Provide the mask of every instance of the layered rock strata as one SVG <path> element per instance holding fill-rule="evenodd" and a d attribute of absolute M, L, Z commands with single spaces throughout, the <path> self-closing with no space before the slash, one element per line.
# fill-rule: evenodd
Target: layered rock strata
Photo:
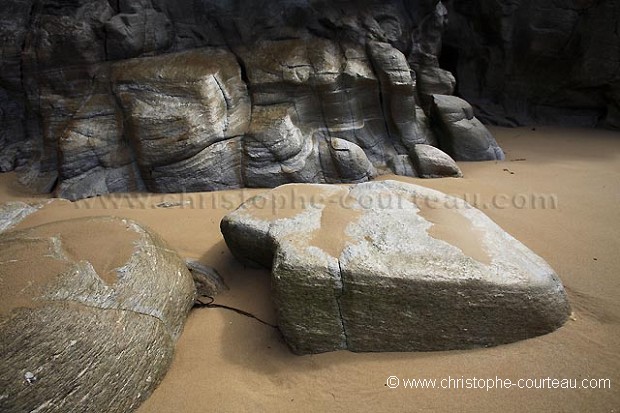
<path fill-rule="evenodd" d="M 445 15 L 443 4 L 428 0 L 403 0 L 332 3 L 306 0 L 262 2 L 258 7 L 255 1 L 183 1 L 175 2 L 124 0 L 118 2 L 39 0 L 10 0 L 0 15 L 4 35 L 0 63 L 0 97 L 4 127 L 0 135 L 0 170 L 30 170 L 23 180 L 42 191 L 52 191 L 63 198 L 76 199 L 112 192 L 149 190 L 159 192 L 206 191 L 228 188 L 270 186 L 292 182 L 326 183 L 337 182 L 359 182 L 387 173 L 428 176 L 415 162 L 416 145 L 442 146 L 442 130 L 429 121 L 431 95 L 452 93 L 455 78 L 437 66 Z"/>

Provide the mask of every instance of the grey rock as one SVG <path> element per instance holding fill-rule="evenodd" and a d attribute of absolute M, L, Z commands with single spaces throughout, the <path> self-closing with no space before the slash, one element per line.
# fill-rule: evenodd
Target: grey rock
<path fill-rule="evenodd" d="M 16 225 L 31 214 L 39 210 L 44 205 L 38 204 L 33 205 L 18 201 L 14 202 L 10 202 L 0 205 L 0 233 L 5 231 Z"/>
<path fill-rule="evenodd" d="M 131 164 L 124 166 L 106 168 L 97 166 L 74 177 L 64 178 L 60 183 L 56 185 L 54 192 L 55 196 L 71 200 L 77 200 L 116 192 L 139 191 L 144 191 L 145 188 L 141 180 L 136 178 L 140 175 L 135 163 Z"/>
<path fill-rule="evenodd" d="M 408 148 L 415 144 L 422 143 L 429 143 L 427 134 L 420 133 L 421 129 L 416 120 L 417 93 L 414 73 L 408 63 L 404 54 L 387 43 L 368 42 L 369 53 L 375 70 L 378 74 L 381 86 L 384 116 L 391 136 L 398 139 L 404 147 Z"/>
<path fill-rule="evenodd" d="M 353 43 L 340 44 L 332 40 L 313 38 L 306 40 L 261 41 L 253 47 L 239 47 L 237 52 L 247 72 L 252 101 L 256 109 L 271 105 L 290 104 L 295 112 L 296 123 L 305 135 L 311 136 L 316 133 L 328 139 L 334 137 L 351 141 L 365 151 L 369 160 L 376 166 L 384 165 L 388 156 L 396 153 L 394 143 L 390 141 L 382 106 L 380 86 L 364 47 Z"/>
<path fill-rule="evenodd" d="M 158 236 L 131 221 L 115 218 L 88 218 L 49 224 L 21 231 L 12 231 L 0 235 L 0 279 L 3 285 L 13 286 L 1 289 L 0 320 L 0 386 L 3 390 L 0 405 L 2 411 L 88 412 L 126 412 L 135 410 L 154 389 L 161 380 L 172 360 L 175 343 L 181 333 L 186 316 L 193 303 L 195 292 L 194 284 L 185 264 Z M 85 232 L 96 236 L 84 237 Z"/>
<path fill-rule="evenodd" d="M 294 353 L 303 354 L 347 349 L 353 351 L 420 351 L 462 349 L 500 345 L 548 333 L 560 327 L 571 313 L 564 289 L 556 274 L 545 261 L 504 231 L 480 211 L 461 200 L 424 187 L 392 181 L 384 181 L 337 187 L 322 185 L 286 185 L 249 200 L 222 220 L 221 227 L 227 245 L 238 259 L 271 268 L 274 299 L 278 315 L 278 326 Z M 276 200 L 293 194 L 298 202 L 296 208 L 278 209 Z"/>
<path fill-rule="evenodd" d="M 376 176 L 377 174 L 376 170 L 372 164 L 368 159 L 364 151 L 358 146 L 353 143 L 343 139 L 333 138 L 329 142 L 329 146 L 332 160 L 338 173 L 338 179 L 334 179 L 335 182 L 353 183 L 366 181 Z"/>
<path fill-rule="evenodd" d="M 288 105 L 271 105 L 267 106 L 254 106 L 252 113 L 252 122 L 248 132 L 243 141 L 243 151 L 246 159 L 245 174 L 246 184 L 251 187 L 274 187 L 285 183 L 297 181 L 306 182 L 313 182 L 318 181 L 319 169 L 318 157 L 315 150 L 312 137 L 305 135 L 298 125 L 299 121 L 295 108 Z"/>
<path fill-rule="evenodd" d="M 3 148 L 0 152 L 0 172 L 12 171 L 17 165 L 21 148 L 23 144 L 19 139 L 25 135 L 24 126 L 25 116 L 23 104 L 11 93 L 0 86 L 0 106 L 2 109 L 0 112 L 0 124 L 2 124 L 2 128 L 0 128 L 0 148 Z"/>
<path fill-rule="evenodd" d="M 442 54 L 443 38 L 444 32 L 447 26 L 449 18 L 447 10 L 441 0 L 435 4 L 434 10 L 425 15 L 421 21 L 417 30 L 413 33 L 417 41 L 413 42 L 412 47 L 413 49 L 409 60 L 417 75 L 418 88 L 420 93 L 423 97 L 427 97 L 433 94 L 439 94 L 450 95 L 454 92 L 456 81 L 452 73 L 439 67 L 438 57 Z"/>
<path fill-rule="evenodd" d="M 206 265 L 197 260 L 187 258 L 185 262 L 193 278 L 196 288 L 196 293 L 198 297 L 208 297 L 213 298 L 221 292 L 229 289 L 219 273 L 216 269 Z"/>
<path fill-rule="evenodd" d="M 149 58 L 129 60 L 115 64 L 112 69 L 113 87 L 123 112 L 127 114 L 125 134 L 134 149 L 136 160 L 147 188 L 154 192 L 186 191 L 200 191 L 240 187 L 241 146 L 238 138 L 247 132 L 250 118 L 250 103 L 245 84 L 241 78 L 241 71 L 233 54 L 221 49 L 200 49 L 192 51 Z"/>
<path fill-rule="evenodd" d="M 92 93 L 83 100 L 70 121 L 64 125 L 58 142 L 59 168 L 59 182 L 55 189 L 55 195 L 66 199 L 75 200 L 115 192 L 143 191 L 145 188 L 133 155 L 133 149 L 124 139 L 122 114 L 112 96 L 106 93 L 104 88 L 97 93 Z M 102 72 L 107 72 L 108 68 L 102 68 Z M 101 89 L 98 84 L 93 89 Z"/>
<path fill-rule="evenodd" d="M 452 95 L 455 89 L 456 81 L 453 75 L 449 71 L 439 68 L 431 66 L 431 67 L 424 66 L 416 70 L 416 71 L 420 93 L 429 96 L 437 94 L 442 95 Z"/>
<path fill-rule="evenodd" d="M 614 1 L 574 0 L 560 0 L 552 2 L 483 0 L 479 1 L 445 1 L 449 15 L 448 27 L 443 39 L 444 46 L 442 60 L 458 79 L 458 93 L 476 108 L 476 115 L 484 122 L 503 125 L 553 124 L 586 127 L 600 126 L 615 127 L 609 107 L 620 100 L 620 96 L 614 88 L 620 73 L 620 38 L 616 35 L 620 16 L 620 4 Z"/>
<path fill-rule="evenodd" d="M 460 169 L 454 160 L 444 152 L 437 148 L 429 145 L 420 144 L 415 146 L 412 156 L 416 169 L 420 177 L 425 178 L 450 177 L 462 177 L 463 175 Z"/>
<path fill-rule="evenodd" d="M 172 46 L 174 35 L 173 27 L 166 14 L 150 9 L 143 9 L 136 13 L 121 13 L 116 15 L 105 23 L 106 41 L 106 50 L 108 50 L 108 59 L 125 59 L 142 55 L 149 52 L 160 51 L 166 50 Z"/>
<path fill-rule="evenodd" d="M 241 145 L 241 138 L 232 138 L 227 140 L 213 143 L 193 157 L 168 165 L 153 167 L 150 174 L 151 178 L 147 183 L 152 191 L 159 192 L 193 192 L 232 189 L 242 187 L 241 165 L 242 161 Z"/>
<path fill-rule="evenodd" d="M 454 86 L 451 75 L 439 68 L 441 37 L 447 20 L 443 3 L 430 0 L 344 2 L 336 3 L 279 0 L 256 5 L 255 1 L 179 1 L 125 0 L 119 1 L 9 0 L 0 12 L 0 33 L 3 39 L 0 58 L 0 122 L 0 171 L 20 169 L 33 188 L 72 200 L 114 192 L 143 191 L 170 192 L 218 190 L 243 187 L 272 186 L 290 182 L 358 183 L 373 176 L 394 173 L 414 175 L 406 160 L 416 144 L 438 145 L 438 138 L 429 125 L 428 93 L 449 93 Z"/>
<path fill-rule="evenodd" d="M 503 160 L 504 156 L 503 152 L 488 129 L 474 116 L 472 107 L 465 101 L 455 96 L 439 95 L 432 95 L 432 106 L 431 119 L 438 132 L 440 147 L 453 158 L 458 161 L 470 161 Z"/>
<path fill-rule="evenodd" d="M 415 168 L 409 155 L 400 155 L 397 157 L 391 159 L 389 165 L 391 170 L 393 170 L 395 174 L 400 176 L 417 177 L 418 173 Z"/>

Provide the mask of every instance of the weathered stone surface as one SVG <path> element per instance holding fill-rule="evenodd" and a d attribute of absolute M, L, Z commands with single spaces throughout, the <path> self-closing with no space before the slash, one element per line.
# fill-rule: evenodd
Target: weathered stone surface
<path fill-rule="evenodd" d="M 413 177 L 417 177 L 418 174 L 413 165 L 411 159 L 409 155 L 401 155 L 392 159 L 390 162 L 390 168 L 394 171 L 396 175 Z"/>
<path fill-rule="evenodd" d="M 114 91 L 127 118 L 127 137 L 135 149 L 137 161 L 148 189 L 156 192 L 213 190 L 227 187 L 232 188 L 240 186 L 240 148 L 225 144 L 219 145 L 222 141 L 243 135 L 247 130 L 250 117 L 250 105 L 245 83 L 241 80 L 241 71 L 233 54 L 219 49 L 208 49 L 135 60 L 130 60 L 115 64 L 112 70 Z"/>
<path fill-rule="evenodd" d="M 336 175 L 331 177 L 326 177 L 326 181 L 353 183 L 366 181 L 378 175 L 375 168 L 371 163 L 362 149 L 353 143 L 343 139 L 335 138 L 330 138 L 329 143 L 330 155 L 336 170 Z"/>
<path fill-rule="evenodd" d="M 360 182 L 373 176 L 392 173 L 415 174 L 408 161 L 416 144 L 438 145 L 438 138 L 429 126 L 427 96 L 431 93 L 450 93 L 454 85 L 450 74 L 439 68 L 438 59 L 446 18 L 443 4 L 430 0 L 401 0 L 329 3 L 324 1 L 280 0 L 257 5 L 253 0 L 227 1 L 177 1 L 125 0 L 114 2 L 87 0 L 11 0 L 0 11 L 2 43 L 0 59 L 0 121 L 0 170 L 20 169 L 32 186 L 65 198 L 76 199 L 114 192 L 150 190 L 160 192 L 202 191 L 251 186 L 271 186 L 291 182 Z"/>
<path fill-rule="evenodd" d="M 146 52 L 150 52 L 169 49 L 172 46 L 174 35 L 172 24 L 169 20 L 165 13 L 159 12 L 152 9 L 140 9 L 135 13 L 120 13 L 112 17 L 106 22 L 104 27 L 106 34 L 106 49 L 110 51 L 109 58 L 116 60 L 134 57 Z"/>
<path fill-rule="evenodd" d="M 88 218 L 49 224 L 21 231 L 11 231 L 0 235 L 0 280 L 3 286 L 0 292 L 0 410 L 9 412 L 26 411 L 69 412 L 131 412 L 147 397 L 164 375 L 172 359 L 174 347 L 194 298 L 195 286 L 185 264 L 158 236 L 130 221 L 116 218 Z"/>
<path fill-rule="evenodd" d="M 404 54 L 387 43 L 369 42 L 368 47 L 370 56 L 375 70 L 378 74 L 381 88 L 384 116 L 391 137 L 395 138 L 408 149 L 413 145 L 420 143 L 429 143 L 433 140 L 425 131 L 424 127 L 418 124 L 416 117 L 417 95 L 415 80 L 412 76 L 413 72 Z M 420 123 L 424 124 L 425 117 Z"/>
<path fill-rule="evenodd" d="M 279 327 L 293 351 L 300 354 L 347 349 L 353 351 L 416 351 L 462 349 L 503 344 L 551 332 L 562 325 L 571 311 L 561 282 L 545 261 L 500 228 L 480 211 L 461 200 L 424 187 L 392 181 L 384 181 L 337 187 L 322 185 L 286 185 L 251 199 L 223 219 L 221 228 L 229 248 L 240 260 L 272 268 L 272 282 Z"/>
<path fill-rule="evenodd" d="M 140 176 L 131 148 L 123 137 L 123 125 L 122 112 L 118 109 L 114 98 L 99 86 L 98 94 L 94 92 L 82 102 L 70 121 L 65 124 L 58 143 L 59 161 L 59 182 L 55 189 L 55 195 L 72 200 L 115 192 L 145 190 L 142 179 L 136 179 Z M 106 73 L 108 68 L 102 68 Z"/>
<path fill-rule="evenodd" d="M 196 289 L 196 295 L 199 297 L 208 297 L 212 298 L 221 292 L 228 289 L 225 283 L 216 269 L 208 266 L 197 260 L 193 259 L 185 259 L 185 262 L 193 278 Z"/>
<path fill-rule="evenodd" d="M 420 144 L 415 146 L 413 156 L 416 169 L 420 177 L 425 178 L 450 177 L 462 177 L 462 172 L 454 160 L 448 155 L 435 147 L 428 145 Z"/>
<path fill-rule="evenodd" d="M 247 160 L 245 174 L 247 185 L 253 187 L 277 186 L 286 183 L 295 181 L 308 182 L 317 182 L 320 168 L 318 157 L 316 153 L 313 140 L 298 127 L 299 120 L 293 107 L 286 105 L 270 105 L 268 106 L 256 106 L 253 111 L 250 129 L 243 142 L 244 155 Z"/>
<path fill-rule="evenodd" d="M 33 205 L 18 201 L 14 202 L 11 202 L 0 205 L 0 233 L 5 231 L 16 225 L 29 215 L 37 211 L 42 205 Z"/>
<path fill-rule="evenodd" d="M 304 135 L 309 136 L 316 141 L 329 141 L 333 138 L 346 140 L 361 148 L 375 168 L 379 171 L 391 172 L 388 165 L 391 159 L 406 152 L 406 140 L 432 140 L 430 132 L 417 124 L 416 114 L 421 111 L 415 100 L 415 84 L 411 76 L 411 69 L 402 53 L 389 44 L 381 43 L 368 49 L 374 51 L 371 57 L 363 45 L 350 42 L 338 42 L 325 39 L 296 39 L 279 41 L 263 41 L 252 47 L 240 47 L 237 52 L 247 72 L 252 101 L 255 106 L 252 115 L 253 123 L 256 115 L 273 119 L 277 109 L 270 113 L 266 106 L 289 107 L 287 116 L 294 112 L 295 123 Z M 321 158 L 321 166 L 330 164 Z M 424 122 L 425 118 L 422 112 L 420 122 Z M 288 182 L 284 176 L 281 181 Z"/>
<path fill-rule="evenodd" d="M 437 129 L 441 147 L 454 159 L 458 161 L 504 160 L 504 154 L 492 135 L 486 127 L 474 116 L 472 107 L 465 101 L 455 96 L 439 95 L 432 95 L 432 121 Z"/>
<path fill-rule="evenodd" d="M 484 0 L 480 1 L 445 1 L 449 15 L 448 29 L 443 39 L 442 63 L 458 77 L 457 93 L 475 106 L 477 116 L 483 121 L 503 125 L 552 124 L 587 127 L 597 126 L 619 127 L 616 115 L 620 95 L 618 87 L 620 78 L 620 38 L 617 34 L 620 20 L 620 3 L 612 1 L 576 0 L 558 0 L 551 2 L 524 0 Z"/>

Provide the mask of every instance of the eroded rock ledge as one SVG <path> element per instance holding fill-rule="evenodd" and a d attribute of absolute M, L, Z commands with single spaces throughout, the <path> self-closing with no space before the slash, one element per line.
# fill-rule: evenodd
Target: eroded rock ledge
<path fill-rule="evenodd" d="M 12 0 L 0 14 L 3 37 L 0 79 L 0 100 L 3 104 L 0 170 L 29 169 L 27 183 L 65 198 L 76 199 L 112 192 L 146 190 L 157 192 L 205 191 L 232 188 L 273 186 L 293 182 L 324 183 L 365 181 L 381 173 L 428 177 L 461 174 L 451 157 L 473 160 L 501 159 L 503 155 L 482 124 L 467 118 L 468 126 L 455 135 L 442 112 L 430 109 L 440 96 L 453 93 L 454 77 L 438 67 L 437 56 L 445 23 L 445 10 L 441 2 L 426 0 L 402 0 L 355 2 L 285 1 L 256 2 L 252 1 L 106 1 Z M 458 148 L 479 146 L 482 135 L 490 137 L 478 151 L 461 153 Z M 418 145 L 431 145 L 450 154 L 431 153 Z M 455 108 L 468 116 L 472 109 L 463 101 Z M 455 136 L 463 143 L 447 143 Z"/>
<path fill-rule="evenodd" d="M 571 312 L 564 289 L 556 274 L 545 261 L 500 228 L 480 211 L 461 200 L 424 187 L 390 181 L 357 184 L 353 186 L 286 185 L 249 200 L 224 218 L 220 225 L 227 244 L 236 257 L 246 262 L 272 268 L 272 283 L 279 327 L 292 350 L 298 354 L 315 353 L 346 349 L 353 351 L 420 351 L 462 349 L 499 345 L 546 334 L 560 327 Z"/>

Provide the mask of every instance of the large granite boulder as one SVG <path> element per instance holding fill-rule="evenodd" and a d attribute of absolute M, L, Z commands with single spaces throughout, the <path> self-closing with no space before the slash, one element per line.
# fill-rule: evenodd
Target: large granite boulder
<path fill-rule="evenodd" d="M 49 412 L 128 412 L 134 410 L 154 389 L 165 373 L 173 357 L 174 345 L 181 332 L 187 314 L 193 303 L 195 286 L 184 262 L 155 234 L 131 221 L 115 218 L 88 218 L 54 223 L 20 231 L 9 231 L 0 235 L 0 386 L 0 411 L 7 412 L 42 411 Z"/>
<path fill-rule="evenodd" d="M 248 263 L 272 268 L 272 283 L 280 330 L 295 353 L 302 354 L 347 349 L 353 351 L 416 351 L 462 349 L 499 345 L 548 333 L 560 327 L 571 313 L 564 289 L 558 277 L 545 261 L 504 231 L 480 211 L 461 200 L 420 186 L 390 181 L 344 186 L 308 185 L 286 185 L 251 199 L 223 219 L 221 227 L 227 244 L 235 256 Z"/>
<path fill-rule="evenodd" d="M 334 3 L 320 0 L 232 1 L 71 0 L 9 0 L 0 11 L 0 69 L 0 121 L 0 172 L 18 167 L 31 187 L 73 200 L 113 192 L 143 191 L 170 192 L 219 190 L 239 187 L 272 186 L 290 182 L 343 183 L 360 182 L 381 174 L 418 174 L 411 162 L 416 144 L 441 145 L 436 132 L 430 128 L 428 97 L 431 93 L 452 93 L 455 79 L 439 67 L 438 58 L 446 18 L 443 3 L 432 0 L 347 1 Z"/>

